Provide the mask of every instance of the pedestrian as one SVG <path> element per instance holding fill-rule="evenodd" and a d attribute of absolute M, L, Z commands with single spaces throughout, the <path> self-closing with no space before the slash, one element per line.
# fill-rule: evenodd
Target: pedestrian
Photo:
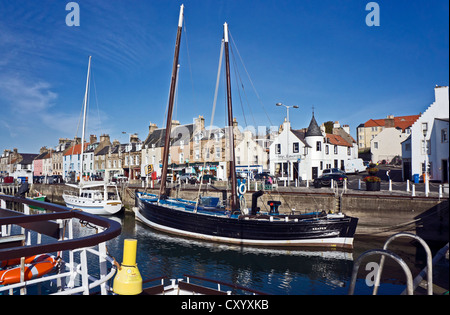
<path fill-rule="evenodd" d="M 387 180 L 390 181 L 390 170 L 389 168 L 386 172 Z"/>

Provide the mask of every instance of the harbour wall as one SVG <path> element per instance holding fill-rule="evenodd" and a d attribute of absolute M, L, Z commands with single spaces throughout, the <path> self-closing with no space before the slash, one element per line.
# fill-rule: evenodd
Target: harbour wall
<path fill-rule="evenodd" d="M 313 190 L 309 192 L 287 191 L 277 191 L 267 192 L 258 199 L 258 206 L 263 211 L 269 211 L 268 201 L 272 200 L 281 201 L 280 213 L 290 213 L 294 210 L 300 213 L 321 210 L 336 212 L 340 210 L 348 215 L 360 218 L 356 234 L 385 237 L 401 231 L 409 231 L 431 241 L 449 241 L 449 198 L 423 197 L 416 197 L 400 195 L 381 194 L 377 195 L 364 193 L 335 195 L 334 193 L 318 192 Z M 62 194 L 64 190 L 71 190 L 69 186 L 59 185 L 33 184 L 32 189 L 46 195 L 47 201 L 57 203 L 63 203 Z M 119 191 L 126 209 L 130 210 L 134 205 L 134 193 L 135 189 L 143 192 L 143 188 L 133 188 L 119 187 Z M 198 191 L 198 187 L 192 187 L 181 190 L 173 190 L 171 196 L 195 201 Z M 213 196 L 221 198 L 223 193 L 210 188 L 201 190 L 201 196 Z M 251 208 L 252 192 L 247 192 L 245 196 L 247 207 Z M 159 190 L 147 188 L 146 192 L 158 194 Z"/>

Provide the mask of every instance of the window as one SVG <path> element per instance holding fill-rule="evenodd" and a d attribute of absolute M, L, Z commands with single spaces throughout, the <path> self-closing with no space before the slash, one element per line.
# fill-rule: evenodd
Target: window
<path fill-rule="evenodd" d="M 323 170 L 323 161 L 320 161 L 320 170 Z"/>
<path fill-rule="evenodd" d="M 441 143 L 447 143 L 448 141 L 448 139 L 447 128 L 443 128 L 445 129 L 441 129 Z"/>
<path fill-rule="evenodd" d="M 293 153 L 299 153 L 299 144 L 300 143 L 297 142 L 293 143 Z"/>
<path fill-rule="evenodd" d="M 196 149 L 195 152 L 195 160 L 199 160 L 200 158 L 200 156 L 199 149 Z"/>
<path fill-rule="evenodd" d="M 430 140 L 422 140 L 421 143 L 421 153 L 424 154 L 431 154 L 431 145 Z"/>
<path fill-rule="evenodd" d="M 180 153 L 179 156 L 179 163 L 184 163 L 184 153 Z"/>
<path fill-rule="evenodd" d="M 334 154 L 338 154 L 338 146 L 336 145 L 334 145 Z"/>
<path fill-rule="evenodd" d="M 378 149 L 378 142 L 374 142 L 374 149 Z"/>
<path fill-rule="evenodd" d="M 405 146 L 405 151 L 411 151 L 411 144 L 410 143 L 406 143 Z"/>
<path fill-rule="evenodd" d="M 325 145 L 325 154 L 328 155 L 329 153 L 329 145 Z"/>
<path fill-rule="evenodd" d="M 221 148 L 220 147 L 216 147 L 216 158 L 220 158 L 221 152 Z"/>
<path fill-rule="evenodd" d="M 424 136 L 426 136 L 428 129 L 428 123 L 422 123 L 422 131 Z"/>
<path fill-rule="evenodd" d="M 351 153 L 351 147 L 348 147 L 347 150 L 347 155 L 349 155 L 350 157 Z"/>
<path fill-rule="evenodd" d="M 255 165 L 258 165 L 259 162 L 257 154 L 256 156 L 255 154 L 253 160 Z"/>
<path fill-rule="evenodd" d="M 281 154 L 281 144 L 276 144 L 275 147 L 275 153 L 277 154 Z"/>
<path fill-rule="evenodd" d="M 322 142 L 318 141 L 316 143 L 316 151 L 321 151 L 321 143 Z"/>

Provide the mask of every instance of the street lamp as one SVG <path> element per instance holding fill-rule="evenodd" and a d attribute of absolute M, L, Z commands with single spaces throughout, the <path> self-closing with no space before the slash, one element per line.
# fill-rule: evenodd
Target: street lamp
<path fill-rule="evenodd" d="M 288 106 L 284 104 L 280 103 L 276 103 L 276 106 L 282 106 L 286 107 L 287 111 L 287 121 L 289 121 L 289 108 L 294 108 L 298 109 L 300 107 L 296 105 L 294 105 Z"/>
<path fill-rule="evenodd" d="M 289 136 L 290 128 L 286 131 L 287 147 L 287 151 L 286 160 L 287 164 L 288 180 L 288 187 L 290 184 L 290 174 L 289 155 L 290 151 Z M 287 112 L 287 123 L 288 121 L 290 124 L 289 118 L 289 109 L 292 108 L 298 109 L 299 107 L 300 106 L 294 105 L 288 106 L 284 104 L 280 103 L 276 103 L 276 106 L 282 106 L 286 108 Z"/>

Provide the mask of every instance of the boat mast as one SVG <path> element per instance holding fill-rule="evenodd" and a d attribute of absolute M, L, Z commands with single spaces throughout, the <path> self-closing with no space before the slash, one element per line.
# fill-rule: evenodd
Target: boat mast
<path fill-rule="evenodd" d="M 228 36 L 228 25 L 226 22 L 224 25 L 224 42 L 225 52 L 226 70 L 227 92 L 228 115 L 229 137 L 230 166 L 231 184 L 231 210 L 235 210 L 238 208 L 237 193 L 237 185 L 235 165 L 234 137 L 233 126 L 233 121 L 232 102 L 231 91 L 230 68 L 229 59 Z"/>
<path fill-rule="evenodd" d="M 81 146 L 81 150 L 80 177 L 80 185 L 81 183 L 83 178 L 83 161 L 84 149 L 85 129 L 87 105 L 88 92 L 89 84 L 90 73 L 91 61 L 91 56 L 89 56 L 88 69 L 86 82 L 86 86 L 84 100 L 83 118 L 82 135 Z M 80 186 L 80 191 L 81 189 L 81 185 Z"/>
<path fill-rule="evenodd" d="M 160 198 L 166 197 L 165 192 L 167 175 L 168 163 L 168 158 L 170 147 L 170 138 L 172 122 L 172 116 L 174 101 L 174 97 L 177 79 L 178 62 L 182 30 L 183 18 L 184 5 L 181 5 L 180 10 L 178 26 L 173 64 L 173 68 L 171 82 L 169 98 L 169 105 L 167 118 L 165 140 L 164 150 L 162 164 L 163 164 L 161 180 L 160 193 Z"/>

